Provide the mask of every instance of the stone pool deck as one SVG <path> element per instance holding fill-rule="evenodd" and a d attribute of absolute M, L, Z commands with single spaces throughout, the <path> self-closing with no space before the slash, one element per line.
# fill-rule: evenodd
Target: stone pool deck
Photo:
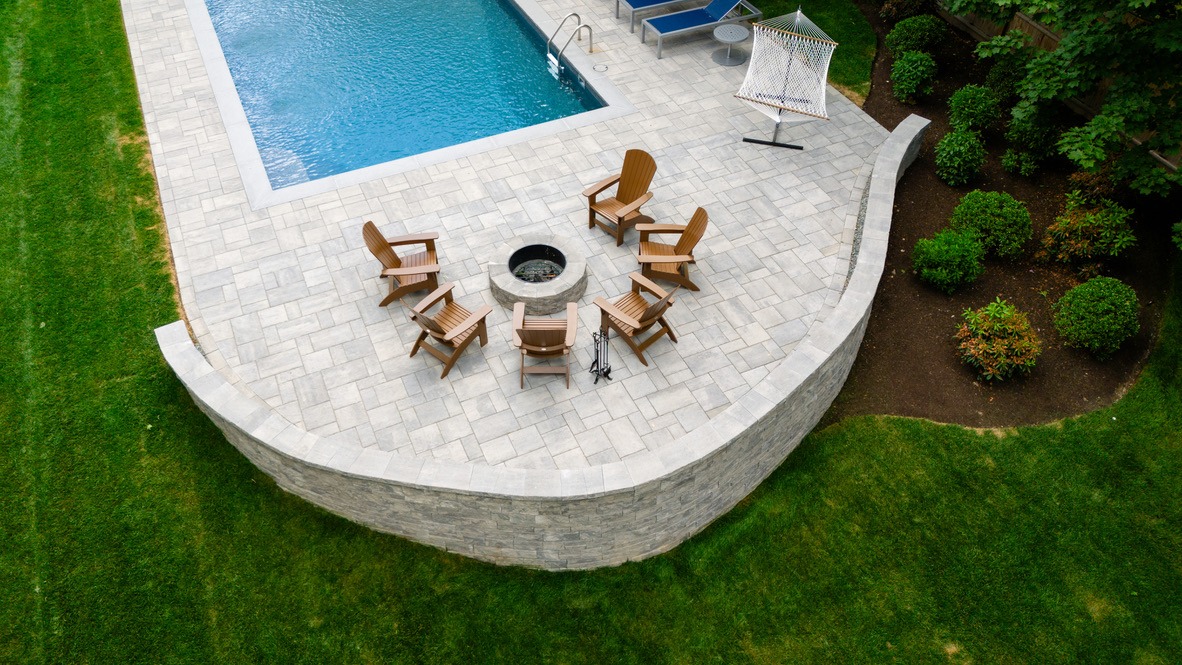
<path fill-rule="evenodd" d="M 747 68 L 715 65 L 709 33 L 667 41 L 661 61 L 605 0 L 539 3 L 530 14 L 547 33 L 571 10 L 594 27 L 595 53 L 576 57 L 576 64 L 599 67 L 628 103 L 617 117 L 460 156 L 421 160 L 389 175 L 262 207 L 253 207 L 183 1 L 123 0 L 124 12 L 185 313 L 203 361 L 232 391 L 219 389 L 220 400 L 260 405 L 266 421 L 292 438 L 283 455 L 300 458 L 316 468 L 430 488 L 435 480 L 462 495 L 546 498 L 544 488 L 570 482 L 550 498 L 604 496 L 631 489 L 672 445 L 710 434 L 729 436 L 743 400 L 772 400 L 786 358 L 834 311 L 847 287 L 858 219 L 874 159 L 888 132 L 830 88 L 828 98 L 831 120 L 785 125 L 779 137 L 806 147 L 797 151 L 741 143 L 742 136 L 770 138 L 772 123 L 733 96 Z M 595 385 L 588 371 L 600 311 L 590 303 L 598 296 L 613 298 L 629 288 L 628 273 L 637 270 L 634 232 L 619 249 L 603 231 L 587 228 L 582 188 L 619 169 L 625 149 L 645 148 L 657 161 L 653 200 L 643 210 L 659 223 L 685 223 L 696 206 L 706 207 L 712 221 L 699 247 L 695 278 L 703 291 L 681 293 L 667 317 L 680 341 L 655 343 L 647 369 L 617 339 L 612 342 L 613 381 Z M 510 313 L 492 298 L 485 263 L 507 239 L 530 233 L 557 233 L 585 254 L 589 272 L 569 390 L 559 376 L 527 377 L 524 391 L 518 385 L 519 352 L 511 346 Z M 471 346 L 446 380 L 439 380 L 440 363 L 425 355 L 406 357 L 418 330 L 402 306 L 377 307 L 386 287 L 360 236 L 364 221 L 373 220 L 387 235 L 439 231 L 441 280 L 457 282 L 456 295 L 468 307 L 492 304 L 487 347 Z M 348 511 L 331 499 L 317 503 L 379 528 L 491 560 L 557 568 L 601 565 L 669 548 L 672 544 L 610 548 L 600 558 L 541 553 L 536 544 L 507 541 L 488 548 L 425 535 L 439 525 L 407 526 Z M 676 537 L 684 539 L 738 499 L 713 499 Z M 282 485 L 315 500 L 324 489 L 299 491 L 300 478 L 286 477 L 243 449 Z M 753 483 L 771 472 L 761 464 Z"/>

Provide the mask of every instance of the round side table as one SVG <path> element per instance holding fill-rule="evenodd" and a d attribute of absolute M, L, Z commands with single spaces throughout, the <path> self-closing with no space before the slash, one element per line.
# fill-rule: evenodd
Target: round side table
<path fill-rule="evenodd" d="M 741 49 L 733 49 L 734 45 L 745 41 L 749 34 L 748 28 L 742 25 L 730 23 L 717 26 L 713 32 L 714 38 L 719 42 L 726 45 L 726 49 L 718 49 L 712 54 L 712 58 L 715 63 L 725 66 L 735 66 L 745 63 L 748 55 Z"/>

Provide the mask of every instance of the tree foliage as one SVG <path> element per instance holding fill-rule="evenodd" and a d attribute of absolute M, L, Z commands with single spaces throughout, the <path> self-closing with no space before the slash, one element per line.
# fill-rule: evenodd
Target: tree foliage
<path fill-rule="evenodd" d="M 1020 99 L 1013 112 L 1016 120 L 1036 113 L 1040 105 L 1051 100 L 1062 101 L 1103 91 L 1103 102 L 1098 114 L 1082 125 L 1062 133 L 1057 149 L 1082 169 L 1094 170 L 1114 158 L 1114 174 L 1142 193 L 1166 194 L 1171 185 L 1182 184 L 1182 175 L 1158 168 L 1148 153 L 1149 149 L 1172 155 L 1182 144 L 1182 3 L 1175 0 L 966 0 L 947 0 L 948 9 L 955 14 L 971 12 L 1004 23 L 1020 10 L 1063 35 L 1055 51 L 1035 51 L 1017 88 Z M 977 53 L 987 56 L 1021 47 L 1023 41 L 1014 32 L 982 44 Z M 1129 137 L 1141 140 L 1140 146 L 1129 143 Z"/>

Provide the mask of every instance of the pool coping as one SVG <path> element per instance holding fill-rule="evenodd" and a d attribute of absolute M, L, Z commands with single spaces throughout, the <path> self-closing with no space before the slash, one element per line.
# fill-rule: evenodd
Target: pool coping
<path fill-rule="evenodd" d="M 591 57 L 580 49 L 564 53 L 563 58 L 605 106 L 601 108 L 361 168 L 277 189 L 272 187 L 206 5 L 204 0 L 183 0 L 229 139 L 248 202 L 253 211 L 440 163 L 607 121 L 634 112 L 635 108 L 608 78 L 595 70 Z M 542 39 L 559 27 L 534 0 L 511 0 Z"/>

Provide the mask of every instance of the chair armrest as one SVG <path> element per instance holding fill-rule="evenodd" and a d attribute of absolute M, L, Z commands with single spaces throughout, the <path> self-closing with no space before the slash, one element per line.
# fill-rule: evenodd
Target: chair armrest
<path fill-rule="evenodd" d="M 567 348 L 572 348 L 576 340 L 576 335 L 578 324 L 578 307 L 577 303 L 571 302 L 567 303 L 566 312 L 567 325 L 564 346 Z"/>
<path fill-rule="evenodd" d="M 428 233 L 416 234 L 412 235 L 400 236 L 393 239 L 388 239 L 389 246 L 398 246 L 412 244 L 424 244 L 430 241 L 437 240 L 439 236 L 437 232 L 430 232 Z"/>
<path fill-rule="evenodd" d="M 524 327 L 525 307 L 524 302 L 516 302 L 513 307 L 512 330 L 512 336 L 513 346 L 521 348 L 522 342 L 519 332 Z"/>
<path fill-rule="evenodd" d="M 582 196 L 591 197 L 601 192 L 612 185 L 616 183 L 620 180 L 622 174 L 615 174 L 589 187 L 582 192 Z"/>
<path fill-rule="evenodd" d="M 694 257 L 690 255 L 637 255 L 638 263 L 643 264 L 674 263 L 695 262 Z"/>
<path fill-rule="evenodd" d="M 639 197 L 633 202 L 618 209 L 615 214 L 619 218 L 623 218 L 632 213 L 637 211 L 641 206 L 653 197 L 653 193 L 650 191 Z"/>
<path fill-rule="evenodd" d="M 640 327 L 639 322 L 626 314 L 604 298 L 599 296 L 594 302 L 602 311 L 613 318 L 617 319 L 634 328 Z"/>
<path fill-rule="evenodd" d="M 440 271 L 440 266 L 436 264 L 425 264 L 420 266 L 396 268 L 384 269 L 380 276 L 405 276 L 432 273 L 436 273 Z"/>
<path fill-rule="evenodd" d="M 480 323 L 486 316 L 492 312 L 491 306 L 484 305 L 471 314 L 463 321 L 446 334 L 444 341 L 451 341 L 456 337 Z"/>
<path fill-rule="evenodd" d="M 659 298 L 664 298 L 667 292 L 659 286 L 639 273 L 635 272 L 628 274 L 634 285 L 653 294 Z"/>
<path fill-rule="evenodd" d="M 641 235 L 641 241 L 645 241 L 648 234 L 658 234 L 681 233 L 685 230 L 685 225 L 665 224 L 649 224 L 638 224 L 634 227 Z"/>
<path fill-rule="evenodd" d="M 455 282 L 449 282 L 442 285 L 437 289 L 429 294 L 411 310 L 418 314 L 423 314 L 428 309 L 450 294 L 455 285 Z"/>
<path fill-rule="evenodd" d="M 513 318 L 512 323 L 514 331 L 522 329 L 524 325 L 525 307 L 525 302 L 515 302 L 513 309 Z"/>

